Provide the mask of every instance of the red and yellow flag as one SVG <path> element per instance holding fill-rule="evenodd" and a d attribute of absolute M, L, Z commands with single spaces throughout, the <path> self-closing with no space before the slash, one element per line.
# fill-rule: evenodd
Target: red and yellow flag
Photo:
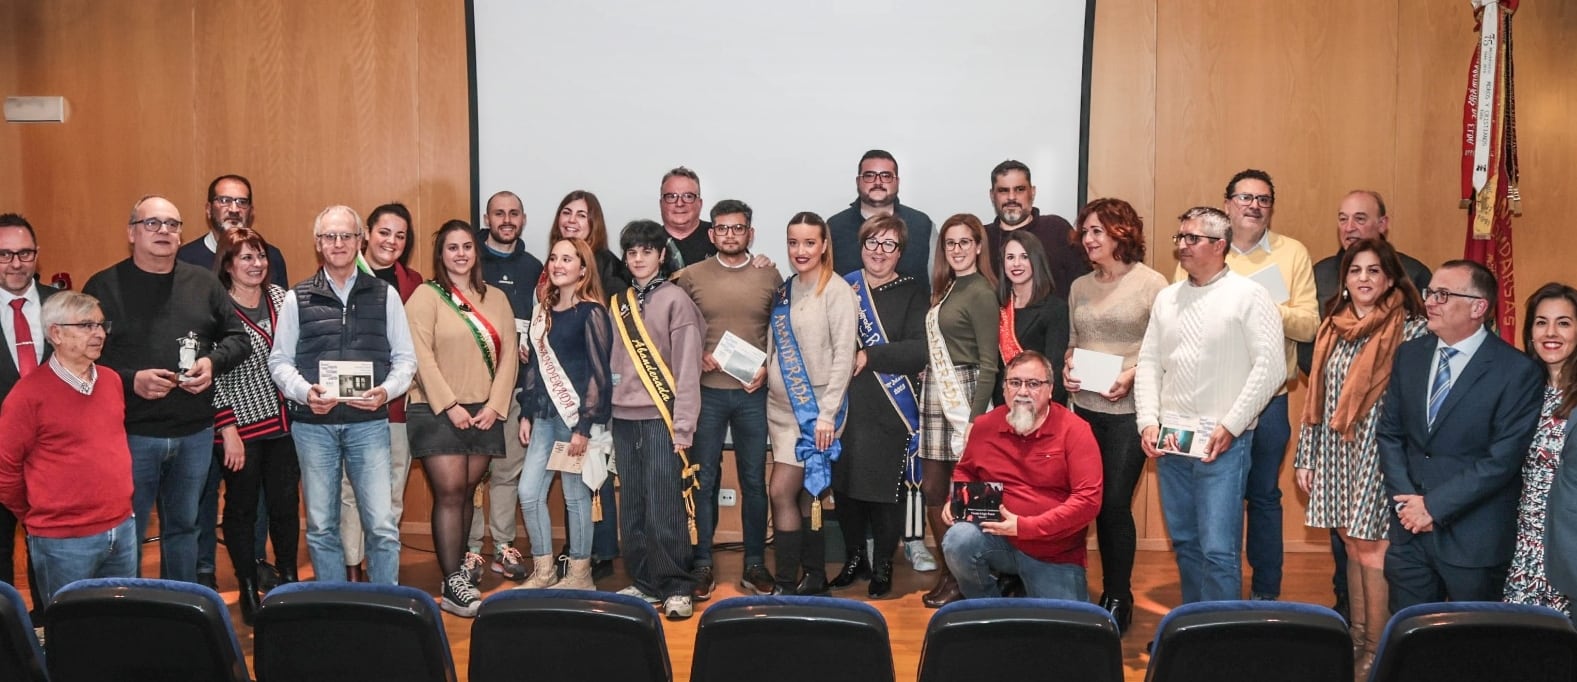
<path fill-rule="evenodd" d="M 1515 344 L 1517 304 L 1513 269 L 1511 220 L 1514 213 L 1520 215 L 1512 57 L 1511 20 L 1520 0 L 1472 0 L 1479 39 L 1471 64 L 1465 101 L 1462 170 L 1462 206 L 1468 210 L 1468 228 L 1464 257 L 1485 264 L 1496 276 L 1499 284 L 1497 325 L 1502 338 Z"/>

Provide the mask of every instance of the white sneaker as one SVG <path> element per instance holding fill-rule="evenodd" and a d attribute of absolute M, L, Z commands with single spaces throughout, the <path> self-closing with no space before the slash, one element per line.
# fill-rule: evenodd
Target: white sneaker
<path fill-rule="evenodd" d="M 687 595 L 676 595 L 667 598 L 664 602 L 664 610 L 666 617 L 670 620 L 680 620 L 690 618 L 693 614 L 693 609 L 692 598 Z"/>
<path fill-rule="evenodd" d="M 938 566 L 934 557 L 921 539 L 904 541 L 904 553 L 914 570 L 921 572 L 931 572 L 937 570 Z"/>
<path fill-rule="evenodd" d="M 618 591 L 617 594 L 639 598 L 651 604 L 656 605 L 664 603 L 661 598 L 646 593 L 637 586 L 633 584 Z"/>

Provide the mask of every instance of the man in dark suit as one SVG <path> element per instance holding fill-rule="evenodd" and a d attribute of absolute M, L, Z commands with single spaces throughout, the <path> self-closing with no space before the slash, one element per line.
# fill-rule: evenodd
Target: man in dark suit
<path fill-rule="evenodd" d="M 1393 612 L 1414 604 L 1441 601 L 1499 601 L 1514 545 L 1521 465 L 1537 423 L 1545 373 L 1537 364 L 1485 328 L 1484 321 L 1494 319 L 1496 288 L 1495 276 L 1480 264 L 1460 260 L 1447 262 L 1435 271 L 1425 297 L 1430 334 L 1406 343 L 1398 350 L 1377 432 L 1380 462 L 1393 513 L 1385 569 Z"/>
<path fill-rule="evenodd" d="M 0 307 L 0 343 L 7 351 L 0 354 L 0 407 L 22 375 L 36 369 L 47 361 L 50 350 L 41 320 L 42 303 L 58 290 L 36 283 L 37 243 L 32 226 L 24 217 L 13 213 L 0 214 Z M 14 549 L 18 517 L 0 505 L 0 580 L 15 585 Z M 31 574 L 31 560 L 28 572 L 35 608 L 43 603 Z"/>
<path fill-rule="evenodd" d="M 1546 528 L 1545 560 L 1547 577 L 1552 587 L 1568 596 L 1577 595 L 1577 465 L 1569 465 L 1577 456 L 1577 438 L 1568 438 L 1563 449 L 1561 462 L 1548 497 L 1545 522 Z"/>

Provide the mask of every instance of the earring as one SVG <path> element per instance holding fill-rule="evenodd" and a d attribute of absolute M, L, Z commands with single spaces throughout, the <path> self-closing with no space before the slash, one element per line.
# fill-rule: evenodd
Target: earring
<path fill-rule="evenodd" d="M 1349 293 L 1348 290 L 1344 289 L 1341 292 L 1341 298 L 1346 301 L 1349 297 Z"/>

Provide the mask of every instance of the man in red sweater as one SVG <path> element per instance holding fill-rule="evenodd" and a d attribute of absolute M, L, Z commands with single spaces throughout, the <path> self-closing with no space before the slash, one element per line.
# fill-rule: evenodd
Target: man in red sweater
<path fill-rule="evenodd" d="M 122 381 L 114 371 L 100 371 L 94 362 L 99 357 L 109 330 L 96 298 L 66 290 L 50 297 L 41 309 L 41 323 L 55 351 L 44 365 L 20 379 L 7 397 L 0 420 L 0 502 L 17 514 L 27 531 L 29 551 L 46 600 L 70 582 L 88 577 L 136 577 L 138 543 L 132 507 L 131 459 L 124 426 L 125 405 Z"/>
<path fill-rule="evenodd" d="M 1087 601 L 1085 532 L 1101 507 L 1103 475 L 1099 448 L 1087 423 L 1065 407 L 1052 402 L 1052 364 L 1043 354 L 1026 350 L 1006 366 L 1004 392 L 1009 401 L 974 420 L 962 458 L 955 468 L 953 482 L 993 482 L 1002 484 L 1001 521 L 955 522 L 950 505 L 944 505 L 944 520 L 950 527 L 943 539 L 943 555 L 965 598 L 1001 597 L 998 577 L 1018 575 L 1030 597 Z"/>

